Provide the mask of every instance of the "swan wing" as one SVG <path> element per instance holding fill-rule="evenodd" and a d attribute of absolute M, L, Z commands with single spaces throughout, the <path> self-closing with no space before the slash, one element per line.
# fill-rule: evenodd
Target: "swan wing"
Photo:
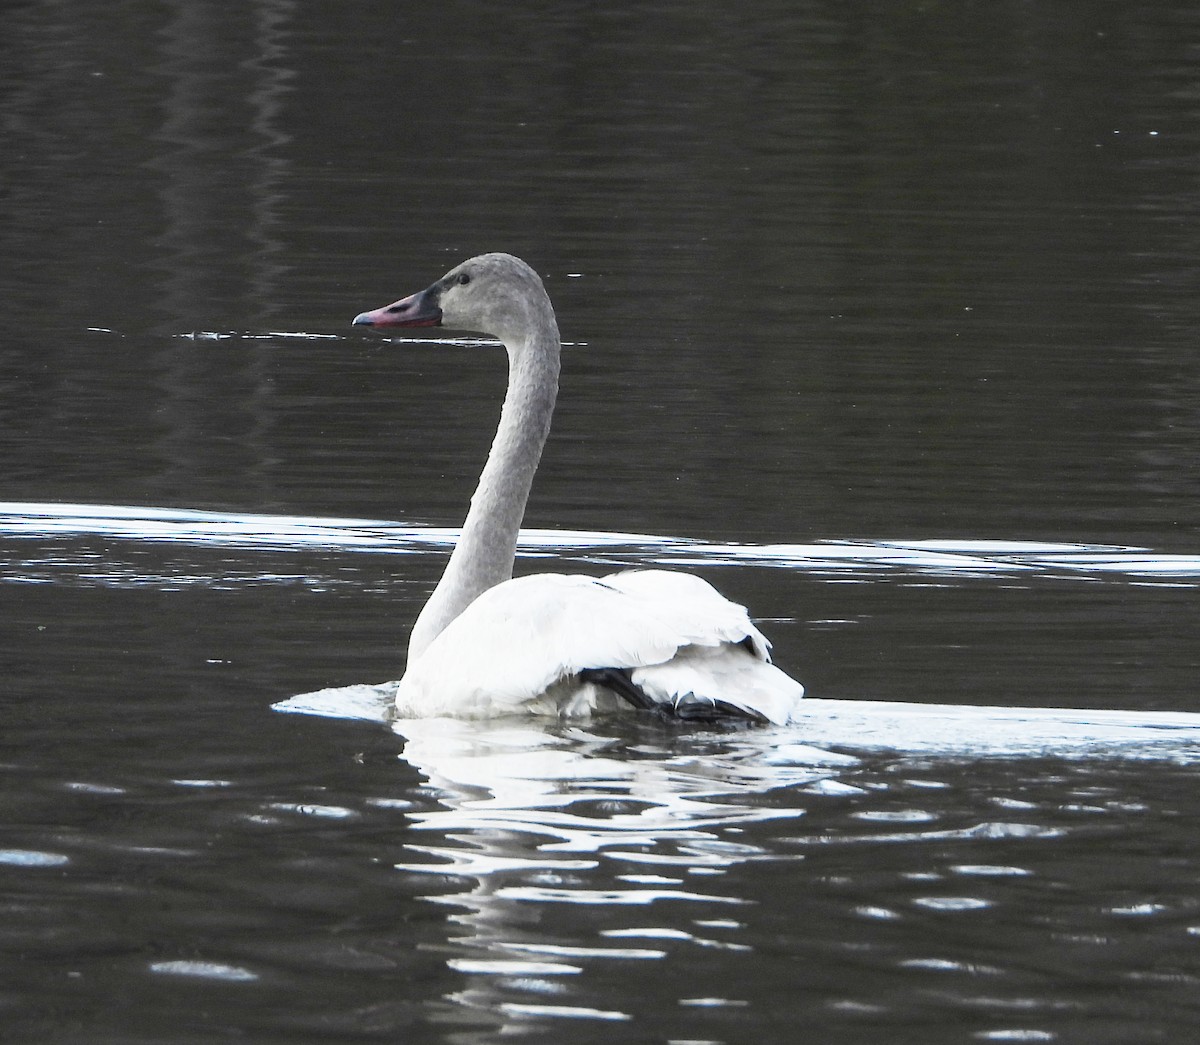
<path fill-rule="evenodd" d="M 451 621 L 408 669 L 399 687 L 397 702 L 401 714 L 485 715 L 514 711 L 548 691 L 553 685 L 587 667 L 625 667 L 667 660 L 679 646 L 669 626 L 618 590 L 593 578 L 553 574 L 543 574 L 506 581 L 487 590 Z"/>
<path fill-rule="evenodd" d="M 785 724 L 804 692 L 803 686 L 770 663 L 770 643 L 750 619 L 745 608 L 725 598 L 707 582 L 695 575 L 665 570 L 630 570 L 604 578 L 604 582 L 650 603 L 671 621 L 685 641 L 670 658 L 658 663 L 640 665 L 631 672 L 631 681 L 657 702 L 674 704 L 685 698 L 733 705 L 752 717 L 763 717 L 776 724 Z"/>
<path fill-rule="evenodd" d="M 686 636 L 686 643 L 707 646 L 748 641 L 756 658 L 769 662 L 770 643 L 751 621 L 746 608 L 725 598 L 711 585 L 696 575 L 666 570 L 636 569 L 609 575 L 603 578 L 603 583 L 636 598 L 652 603 L 658 613 L 669 619 L 677 630 Z"/>
<path fill-rule="evenodd" d="M 667 571 L 631 571 L 600 579 L 546 573 L 507 581 L 484 592 L 442 631 L 409 668 L 397 690 L 397 708 L 400 715 L 484 716 L 520 711 L 587 668 L 630 669 L 632 680 L 655 700 L 668 701 L 690 694 L 748 708 L 772 721 L 787 721 L 787 710 L 804 690 L 767 661 L 767 643 L 741 607 L 727 601 L 699 577 Z"/>

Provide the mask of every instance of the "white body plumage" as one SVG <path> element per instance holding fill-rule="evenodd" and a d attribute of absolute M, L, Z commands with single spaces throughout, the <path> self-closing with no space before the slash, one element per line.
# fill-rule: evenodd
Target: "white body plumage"
<path fill-rule="evenodd" d="M 689 701 L 695 711 L 722 704 L 776 724 L 785 723 L 804 688 L 770 663 L 769 644 L 742 607 L 725 599 L 710 584 L 693 575 L 659 570 L 625 571 L 599 579 L 561 574 L 542 574 L 507 581 L 484 592 L 441 632 L 411 665 L 397 689 L 397 713 L 406 717 L 445 716 L 482 717 L 522 712 L 574 717 L 629 707 L 610 687 L 587 679 L 589 669 L 627 670 L 631 682 L 667 711 Z"/>

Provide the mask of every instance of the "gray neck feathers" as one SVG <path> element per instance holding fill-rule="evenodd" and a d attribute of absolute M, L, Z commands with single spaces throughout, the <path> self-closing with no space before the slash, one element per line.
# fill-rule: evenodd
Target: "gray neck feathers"
<path fill-rule="evenodd" d="M 509 382 L 496 434 L 459 539 L 441 579 L 418 618 L 411 635 L 408 654 L 409 664 L 482 592 L 512 577 L 518 534 L 539 460 L 549 431 L 558 385 L 560 342 L 559 331 L 548 299 L 543 295 L 529 320 L 529 327 L 523 337 L 511 337 L 506 345 L 509 358 Z"/>

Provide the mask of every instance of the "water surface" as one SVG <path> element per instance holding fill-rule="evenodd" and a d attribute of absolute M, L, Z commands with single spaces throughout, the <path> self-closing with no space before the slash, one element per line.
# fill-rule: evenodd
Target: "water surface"
<path fill-rule="evenodd" d="M 901 4 L 874 11 L 824 4 L 445 5 L 402 16 L 382 1 L 66 5 L 27 0 L 0 15 L 0 714 L 0 1037 L 39 1042 L 385 1041 L 876 1042 L 1180 1042 L 1195 1034 L 1199 936 L 1196 774 L 1200 401 L 1195 284 L 1197 15 L 1189 4 Z M 437 577 L 490 440 L 505 373 L 499 350 L 476 339 L 389 339 L 347 327 L 353 315 L 426 285 L 466 255 L 497 248 L 521 254 L 544 274 L 565 338 L 561 401 L 532 500 L 518 569 L 604 570 L 649 562 L 696 570 L 750 609 L 814 699 L 809 720 L 784 730 L 678 734 L 631 721 L 583 726 L 386 724 L 370 689 L 291 715 L 271 708 L 299 694 L 397 678 L 408 628 Z"/>

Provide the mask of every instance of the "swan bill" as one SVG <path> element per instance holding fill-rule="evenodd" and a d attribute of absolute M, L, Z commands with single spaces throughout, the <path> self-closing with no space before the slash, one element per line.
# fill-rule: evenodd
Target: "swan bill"
<path fill-rule="evenodd" d="M 436 285 L 427 289 L 377 309 L 361 313 L 354 318 L 352 325 L 370 326 L 375 328 L 398 327 L 403 328 L 440 326 L 442 322 L 442 311 L 439 305 Z"/>

